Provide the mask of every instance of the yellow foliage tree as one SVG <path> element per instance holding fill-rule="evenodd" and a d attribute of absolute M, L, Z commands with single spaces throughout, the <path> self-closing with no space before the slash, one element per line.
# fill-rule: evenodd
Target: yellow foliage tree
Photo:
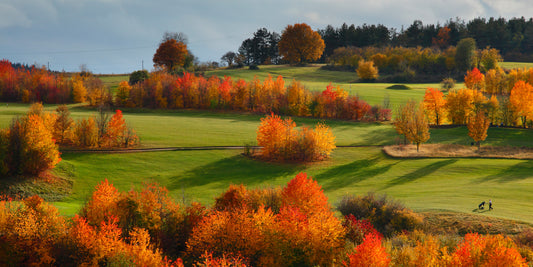
<path fill-rule="evenodd" d="M 487 101 L 485 97 L 481 92 L 477 90 L 467 89 L 462 89 L 460 90 L 453 90 L 449 92 L 446 98 L 446 107 L 448 115 L 448 120 L 453 124 L 466 124 L 468 118 L 471 114 L 476 112 L 481 109 L 483 109 Z"/>
<path fill-rule="evenodd" d="M 73 78 L 72 87 L 72 93 L 73 101 L 76 103 L 82 103 L 86 101 L 87 95 L 87 90 L 85 86 L 81 77 L 75 77 Z"/>
<path fill-rule="evenodd" d="M 395 118 L 394 124 L 398 133 L 402 134 L 411 142 L 417 144 L 417 151 L 419 151 L 420 144 L 425 142 L 430 138 L 429 130 L 429 126 L 428 122 L 424 113 L 424 109 L 421 104 L 419 107 L 414 101 L 410 100 L 406 104 L 401 106 L 398 113 Z"/>
<path fill-rule="evenodd" d="M 443 97 L 443 93 L 439 90 L 434 88 L 427 88 L 424 96 L 423 105 L 425 109 L 429 119 L 435 123 L 436 125 L 440 125 L 444 117 L 446 111 L 445 107 L 446 105 L 446 101 Z"/>
<path fill-rule="evenodd" d="M 478 151 L 480 148 L 480 142 L 485 140 L 487 136 L 487 131 L 489 127 L 490 123 L 490 121 L 483 111 L 479 111 L 470 117 L 467 126 L 469 131 L 468 134 L 476 143 L 478 147 Z"/>
<path fill-rule="evenodd" d="M 376 80 L 378 77 L 378 68 L 375 66 L 373 61 L 369 61 L 361 60 L 358 63 L 358 67 L 356 71 L 360 79 L 364 81 L 369 81 Z"/>
<path fill-rule="evenodd" d="M 520 80 L 515 83 L 515 84 L 511 92 L 509 100 L 512 108 L 521 119 L 522 125 L 525 129 L 527 122 L 528 118 L 530 118 L 533 114 L 533 88 L 530 84 Z"/>

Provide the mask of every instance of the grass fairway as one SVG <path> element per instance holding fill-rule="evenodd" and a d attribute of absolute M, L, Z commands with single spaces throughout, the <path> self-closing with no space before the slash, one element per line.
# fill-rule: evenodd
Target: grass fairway
<path fill-rule="evenodd" d="M 479 203 L 484 200 L 493 199 L 495 210 L 482 214 L 490 216 L 513 219 L 533 223 L 533 203 L 529 202 L 533 189 L 533 162 L 524 160 L 466 159 L 395 159 L 385 156 L 379 147 L 365 147 L 361 148 L 342 148 L 335 150 L 330 161 L 302 165 L 269 163 L 255 161 L 241 156 L 239 150 L 195 151 L 151 152 L 131 154 L 92 154 L 64 153 L 60 168 L 72 170 L 75 182 L 72 196 L 54 204 L 66 215 L 72 215 L 77 212 L 97 183 L 106 178 L 121 190 L 127 190 L 141 186 L 143 182 L 156 182 L 168 188 L 172 196 L 178 200 L 199 201 L 208 205 L 231 184 L 244 184 L 250 187 L 262 187 L 272 185 L 284 185 L 299 172 L 306 172 L 317 180 L 334 205 L 345 194 L 365 194 L 370 191 L 387 194 L 401 201 L 416 211 L 445 211 L 462 212 L 472 214 Z"/>

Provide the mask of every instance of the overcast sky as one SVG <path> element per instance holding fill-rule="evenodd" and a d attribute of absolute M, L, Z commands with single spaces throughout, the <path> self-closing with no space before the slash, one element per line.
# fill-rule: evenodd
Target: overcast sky
<path fill-rule="evenodd" d="M 271 1 L 243 0 L 37 0 L 0 0 L 0 57 L 15 62 L 44 65 L 48 64 L 52 70 L 78 71 L 81 63 L 94 73 L 128 73 L 141 68 L 143 60 L 145 69 L 151 70 L 153 66 L 152 57 L 165 31 L 182 32 L 189 38 L 189 49 L 202 61 L 218 61 L 225 52 L 236 51 L 244 39 L 252 37 L 256 30 L 263 27 L 281 33 L 288 24 L 305 22 L 315 30 L 324 28 L 329 24 L 337 28 L 343 23 L 359 25 L 366 24 L 382 24 L 390 28 L 408 27 L 417 18 L 425 24 L 443 24 L 449 19 L 458 17 L 466 21 L 478 17 L 503 17 L 507 19 L 515 17 L 531 17 L 533 13 L 533 4 L 528 0 L 316 0 L 277 0 Z"/>

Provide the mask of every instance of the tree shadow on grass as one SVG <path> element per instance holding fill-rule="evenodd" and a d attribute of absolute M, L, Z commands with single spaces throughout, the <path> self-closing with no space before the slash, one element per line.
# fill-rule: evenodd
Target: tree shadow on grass
<path fill-rule="evenodd" d="M 394 144 L 394 141 L 398 136 L 396 132 L 392 127 L 388 128 L 383 128 L 375 129 L 370 131 L 366 131 L 364 135 L 362 135 L 362 144 L 367 145 L 389 145 Z"/>
<path fill-rule="evenodd" d="M 388 188 L 412 182 L 418 179 L 429 175 L 433 173 L 439 169 L 454 163 L 458 161 L 457 159 L 450 159 L 446 160 L 441 160 L 437 162 L 431 164 L 418 169 L 410 173 L 406 174 L 391 181 L 385 185 L 382 189 L 388 189 Z"/>
<path fill-rule="evenodd" d="M 328 170 L 316 176 L 315 179 L 321 184 L 324 190 L 334 190 L 348 186 L 352 184 L 358 183 L 367 179 L 378 175 L 387 172 L 391 167 L 397 163 L 385 165 L 378 165 L 380 158 L 375 156 L 374 158 L 368 159 L 357 160 L 347 164 L 338 166 Z"/>
<path fill-rule="evenodd" d="M 173 181 L 168 185 L 168 189 L 171 190 L 187 187 L 203 186 L 211 183 L 242 184 L 249 186 L 262 183 L 269 180 L 282 176 L 291 175 L 296 173 L 305 169 L 305 166 L 298 164 L 287 164 L 263 162 L 258 160 L 254 160 L 241 155 L 231 156 L 193 169 L 180 175 L 170 178 Z"/>
<path fill-rule="evenodd" d="M 473 184 L 477 184 L 490 181 L 495 181 L 500 183 L 504 183 L 516 181 L 525 179 L 529 178 L 533 178 L 533 161 L 528 160 L 526 161 L 520 162 L 507 168 L 500 171 L 499 173 L 479 178 L 472 182 Z"/>

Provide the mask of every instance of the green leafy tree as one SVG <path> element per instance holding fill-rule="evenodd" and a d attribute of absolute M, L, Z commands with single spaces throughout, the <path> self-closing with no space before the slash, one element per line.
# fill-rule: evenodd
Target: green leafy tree
<path fill-rule="evenodd" d="M 455 62 L 458 70 L 462 71 L 466 71 L 470 69 L 475 65 L 476 59 L 476 41 L 472 38 L 464 38 L 466 39 L 461 39 L 457 45 L 456 49 Z"/>
<path fill-rule="evenodd" d="M 145 80 L 149 78 L 149 76 L 148 71 L 144 70 L 139 70 L 131 73 L 129 77 L 129 84 L 132 85 L 136 84 Z"/>

